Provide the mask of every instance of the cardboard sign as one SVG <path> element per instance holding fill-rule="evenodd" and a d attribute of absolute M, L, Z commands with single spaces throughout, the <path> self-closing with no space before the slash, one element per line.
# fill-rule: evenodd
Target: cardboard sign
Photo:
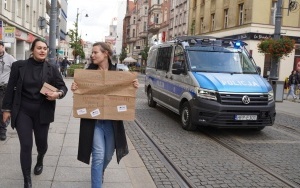
<path fill-rule="evenodd" d="M 134 120 L 135 116 L 135 107 L 136 89 L 133 85 L 133 81 L 138 76 L 134 73 L 127 71 L 109 71 L 91 70 L 75 69 L 74 76 L 74 82 L 78 84 L 78 89 L 74 92 L 73 105 L 73 116 L 76 118 L 99 119 L 120 120 Z"/>
<path fill-rule="evenodd" d="M 51 85 L 45 82 L 42 87 L 40 91 L 40 94 L 41 92 L 44 96 L 46 93 L 47 92 L 53 92 L 58 91 L 58 89 Z"/>

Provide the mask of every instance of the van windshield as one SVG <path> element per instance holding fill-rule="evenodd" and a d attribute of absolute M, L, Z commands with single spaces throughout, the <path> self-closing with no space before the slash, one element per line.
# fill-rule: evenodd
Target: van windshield
<path fill-rule="evenodd" d="M 257 74 L 256 68 L 255 67 L 251 60 L 249 59 L 247 55 L 239 51 L 206 51 L 192 50 L 188 50 L 187 53 L 191 68 L 191 71 L 198 72 L 215 72 L 226 73 L 249 74 Z"/>

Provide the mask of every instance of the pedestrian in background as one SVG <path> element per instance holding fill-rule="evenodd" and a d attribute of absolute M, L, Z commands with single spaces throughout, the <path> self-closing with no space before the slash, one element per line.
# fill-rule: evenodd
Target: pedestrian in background
<path fill-rule="evenodd" d="M 298 79 L 296 70 L 293 70 L 291 73 L 290 77 L 289 75 L 289 80 L 288 84 L 289 86 L 289 90 L 287 94 L 286 99 L 287 100 L 289 95 L 291 94 L 293 98 L 293 101 L 295 101 L 297 97 L 296 96 L 294 92 L 295 88 L 298 84 Z"/>
<path fill-rule="evenodd" d="M 79 142 L 78 155 L 78 160 L 83 162 L 89 165 L 90 159 L 91 154 L 92 155 L 91 176 L 91 182 L 92 188 L 101 188 L 103 182 L 104 172 L 106 168 L 111 160 L 115 149 L 116 149 L 116 155 L 118 164 L 122 158 L 129 153 L 128 148 L 123 121 L 111 120 L 81 119 L 80 124 Z M 112 51 L 109 45 L 103 42 L 98 42 L 93 44 L 92 53 L 92 62 L 89 66 L 88 69 L 107 71 L 110 70 L 116 70 L 116 67 L 112 63 L 111 59 Z M 71 88 L 73 92 L 78 89 L 78 85 L 73 81 Z M 139 84 L 136 78 L 133 82 L 133 86 L 137 88 Z"/>
<path fill-rule="evenodd" d="M 48 53 L 48 47 L 45 41 L 41 39 L 35 39 L 30 49 L 32 53 L 31 57 L 29 59 L 25 60 L 16 61 L 12 66 L 6 92 L 4 97 L 2 109 L 3 113 L 3 121 L 6 122 L 11 118 L 11 125 L 13 129 L 16 128 L 20 144 L 20 157 L 21 167 L 24 178 L 24 188 L 32 188 L 31 177 L 32 154 L 33 140 L 33 132 L 38 153 L 37 162 L 34 169 L 34 174 L 37 175 L 41 174 L 43 170 L 43 159 L 48 147 L 48 132 L 50 123 L 54 121 L 55 106 L 56 100 L 64 97 L 67 92 L 67 88 L 59 72 L 56 67 L 45 60 Z M 45 82 L 59 89 L 53 92 L 47 92 L 43 96 L 40 91 L 44 82 Z"/>
<path fill-rule="evenodd" d="M 69 60 L 68 62 L 67 57 L 65 57 L 61 62 L 61 74 L 66 77 L 67 66 L 70 65 Z"/>
<path fill-rule="evenodd" d="M 6 54 L 4 44 L 1 40 L 0 43 L 0 64 L 1 68 L 0 75 L 0 108 L 2 108 L 2 103 L 5 92 L 7 85 L 9 77 L 11 70 L 12 63 L 16 61 L 16 60 L 14 57 L 7 53 Z M 5 140 L 6 140 L 7 125 L 9 124 L 9 121 L 4 122 L 3 119 L 3 114 L 1 110 L 0 113 L 0 117 L 1 115 L 0 122 L 0 140 L 4 141 Z"/>

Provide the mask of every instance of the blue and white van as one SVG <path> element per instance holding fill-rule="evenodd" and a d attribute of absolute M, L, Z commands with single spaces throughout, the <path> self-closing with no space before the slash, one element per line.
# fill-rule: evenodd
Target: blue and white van
<path fill-rule="evenodd" d="M 146 72 L 145 89 L 148 99 L 148 106 L 155 107 L 157 103 L 180 115 L 183 129 L 188 130 L 194 130 L 199 126 L 211 126 L 225 128 L 249 128 L 257 130 L 261 130 L 266 126 L 272 126 L 275 120 L 275 102 L 273 98 L 273 91 L 271 85 L 259 74 L 259 69 L 245 48 L 246 43 L 240 41 L 199 36 L 185 36 L 179 37 L 172 41 L 152 46 L 149 51 Z"/>

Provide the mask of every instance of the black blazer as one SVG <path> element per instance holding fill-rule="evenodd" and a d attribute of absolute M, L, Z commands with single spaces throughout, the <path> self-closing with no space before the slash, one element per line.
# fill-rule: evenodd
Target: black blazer
<path fill-rule="evenodd" d="M 11 111 L 11 125 L 14 130 L 17 115 L 20 109 L 21 102 L 21 98 L 23 82 L 24 75 L 26 74 L 26 68 L 28 64 L 28 60 L 22 60 L 14 62 L 12 65 L 10 76 L 3 101 L 2 108 L 3 111 Z M 63 97 L 64 97 L 68 90 L 62 77 L 57 68 L 53 65 L 47 62 L 44 62 L 42 72 L 42 83 L 46 82 L 64 92 Z M 54 122 L 54 118 L 56 101 L 51 101 L 47 100 L 45 96 L 44 96 L 41 103 L 40 114 L 40 123 L 43 124 Z"/>

